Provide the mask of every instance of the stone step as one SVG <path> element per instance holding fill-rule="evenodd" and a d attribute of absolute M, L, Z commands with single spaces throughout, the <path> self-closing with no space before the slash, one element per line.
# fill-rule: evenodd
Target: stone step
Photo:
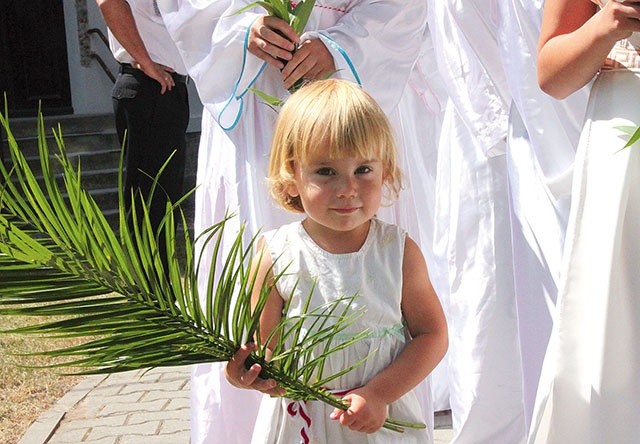
<path fill-rule="evenodd" d="M 74 168 L 80 163 L 83 186 L 93 196 L 97 203 L 114 227 L 117 225 L 118 216 L 118 172 L 121 154 L 121 148 L 116 136 L 113 115 L 72 116 L 53 116 L 44 118 L 44 125 L 48 147 L 52 154 L 50 164 L 60 186 L 63 182 L 62 177 L 62 168 L 54 155 L 59 152 L 53 129 L 57 132 L 61 131 L 66 154 Z M 36 118 L 9 118 L 10 130 L 12 135 L 37 178 L 42 182 L 41 164 L 38 149 L 37 122 Z M 192 189 L 196 182 L 197 154 L 200 132 L 187 134 L 187 150 L 184 187 L 185 191 Z M 191 225 L 193 217 L 193 195 L 183 207 Z M 7 135 L 0 129 L 2 139 L 0 146 L 0 152 L 7 161 Z"/>
<path fill-rule="evenodd" d="M 43 119 L 46 136 L 52 135 L 52 129 L 56 130 L 60 127 L 62 131 L 63 137 L 72 134 L 97 134 L 104 133 L 115 134 L 115 126 L 113 114 L 96 114 L 94 115 L 87 115 L 47 116 Z M 23 139 L 37 136 L 37 118 L 12 118 L 9 116 L 8 122 L 13 136 L 17 139 Z M 7 138 L 3 133 L 3 140 Z"/>
<path fill-rule="evenodd" d="M 95 153 L 113 153 L 117 165 L 121 149 L 115 133 L 77 133 L 75 134 L 63 134 L 62 138 L 64 145 L 64 150 L 68 158 L 79 157 L 86 157 Z M 35 158 L 39 157 L 38 138 L 29 136 L 20 139 L 16 138 L 16 141 L 21 153 L 28 158 Z M 53 155 L 60 154 L 60 150 L 53 135 L 47 135 L 46 140 L 49 152 Z"/>

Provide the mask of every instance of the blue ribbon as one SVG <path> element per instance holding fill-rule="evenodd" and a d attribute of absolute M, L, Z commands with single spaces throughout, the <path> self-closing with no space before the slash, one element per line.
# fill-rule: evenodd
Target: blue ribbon
<path fill-rule="evenodd" d="M 344 49 L 332 38 L 328 35 L 324 33 L 318 33 L 328 41 L 330 45 L 340 53 L 350 69 L 353 75 L 355 80 L 359 86 L 362 86 L 361 80 L 353 63 L 348 55 Z"/>
<path fill-rule="evenodd" d="M 250 82 L 245 90 L 241 94 L 237 95 L 237 92 L 245 70 L 248 48 L 248 40 L 253 21 L 250 27 L 248 27 L 245 36 L 243 46 L 243 57 L 240 75 L 234 86 L 233 91 L 230 97 L 223 107 L 218 116 L 218 122 L 223 129 L 223 130 L 228 131 L 236 127 L 242 113 L 244 103 L 243 98 L 244 96 L 262 73 L 266 67 L 266 62 L 264 62 L 258 72 Z M 234 120 L 230 126 L 225 127 L 222 123 L 222 116 L 232 102 L 234 100 L 239 100 L 240 105 Z"/>
<path fill-rule="evenodd" d="M 245 90 L 237 94 L 245 69 L 248 50 L 248 42 L 251 26 L 249 26 L 245 35 L 243 47 L 243 57 L 240 75 L 234 86 L 232 94 L 223 107 L 218 116 L 218 122 L 225 132 L 234 129 L 237 125 L 240 119 L 243 109 L 244 102 L 243 98 L 262 73 L 268 64 L 264 62 L 258 72 L 250 82 Z M 356 82 L 361 86 L 363 86 L 354 65 L 346 52 L 336 41 L 326 34 L 319 33 L 329 44 L 340 53 L 346 62 L 352 73 Z M 230 105 L 234 100 L 238 100 L 240 103 L 237 113 L 231 125 L 225 127 L 222 123 L 222 116 Z"/>

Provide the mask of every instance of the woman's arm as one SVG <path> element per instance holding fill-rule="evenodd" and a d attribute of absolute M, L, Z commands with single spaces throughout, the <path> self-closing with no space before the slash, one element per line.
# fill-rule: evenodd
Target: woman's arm
<path fill-rule="evenodd" d="M 542 90 L 556 98 L 563 99 L 588 83 L 597 73 L 616 41 L 626 38 L 634 31 L 640 31 L 640 0 L 628 0 L 622 3 L 611 0 L 601 10 L 589 0 L 548 0 L 545 5 L 538 49 L 538 81 Z"/>
<path fill-rule="evenodd" d="M 339 419 L 342 424 L 358 431 L 372 433 L 378 430 L 384 422 L 387 412 L 387 406 L 408 392 L 425 379 L 442 359 L 448 347 L 448 338 L 446 320 L 438 298 L 430 282 L 424 258 L 416 243 L 407 236 L 403 261 L 402 312 L 412 338 L 407 344 L 396 360 L 362 387 L 352 391 L 343 398 L 352 404 L 347 411 L 333 410 L 332 419 Z"/>

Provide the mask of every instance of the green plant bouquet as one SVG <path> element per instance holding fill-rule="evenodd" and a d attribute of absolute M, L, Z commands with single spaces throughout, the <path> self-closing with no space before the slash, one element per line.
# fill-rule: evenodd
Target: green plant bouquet
<path fill-rule="evenodd" d="M 41 179 L 36 178 L 10 131 L 5 111 L 0 120 L 7 135 L 10 159 L 7 165 L 0 163 L 0 280 L 0 315 L 59 316 L 63 321 L 36 323 L 10 332 L 43 335 L 47 337 L 86 337 L 87 341 L 79 345 L 37 354 L 67 359 L 54 367 L 74 367 L 79 374 L 110 373 L 145 368 L 228 361 L 242 344 L 256 339 L 260 345 L 269 342 L 258 337 L 260 314 L 274 283 L 261 285 L 259 302 L 252 308 L 251 295 L 256 284 L 251 267 L 259 257 L 254 257 L 253 239 L 245 244 L 241 229 L 217 274 L 215 268 L 199 270 L 200 258 L 196 255 L 179 202 L 167 204 L 165 218 L 158 232 L 153 231 L 148 218 L 149 202 L 138 197 L 132 199 L 131 224 L 125 219 L 123 191 L 119 195 L 119 231 L 113 230 L 93 199 L 82 186 L 80 166 L 74 166 L 67 158 L 60 128 L 54 133 L 58 151 L 53 157 L 47 145 L 43 121 L 39 118 L 38 133 Z M 284 317 L 274 332 L 281 337 L 267 362 L 266 347 L 261 347 L 248 358 L 247 364 L 261 363 L 265 377 L 274 379 L 286 392 L 285 396 L 294 400 L 318 400 L 341 409 L 347 408 L 346 403 L 323 388 L 327 383 L 352 369 L 348 368 L 336 375 L 323 375 L 323 366 L 327 357 L 359 340 L 361 335 L 340 344 L 332 340 L 360 314 L 346 314 L 352 296 L 294 317 Z M 199 235 L 197 241 L 213 245 L 213 265 L 221 253 L 221 238 L 230 215 Z M 397 431 L 422 425 L 387 419 L 385 427 Z M 207 286 L 202 305 L 197 283 L 199 273 L 207 273 Z M 177 256 L 176 229 L 184 233 L 184 261 Z M 166 239 L 167 266 L 163 265 L 158 250 L 159 235 Z M 60 186 L 53 172 L 52 161 L 63 170 Z M 302 323 L 306 321 L 312 328 L 303 331 Z M 120 173 L 119 190 L 124 189 Z"/>
<path fill-rule="evenodd" d="M 267 12 L 271 16 L 277 17 L 286 22 L 295 30 L 298 35 L 302 33 L 307 23 L 315 4 L 315 0 L 301 0 L 298 2 L 294 2 L 286 0 L 260 0 L 251 3 L 236 12 L 238 14 L 257 7 L 263 7 Z"/>

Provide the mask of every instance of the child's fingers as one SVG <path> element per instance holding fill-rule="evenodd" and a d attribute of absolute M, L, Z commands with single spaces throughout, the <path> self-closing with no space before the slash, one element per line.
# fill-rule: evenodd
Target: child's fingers
<path fill-rule="evenodd" d="M 267 384 L 268 381 L 259 379 L 259 375 L 262 369 L 259 364 L 253 364 L 249 369 L 241 373 L 239 380 L 242 385 L 247 388 L 254 388 L 259 390 L 263 388 L 267 389 L 272 388 L 272 384 Z"/>
<path fill-rule="evenodd" d="M 255 344 L 245 344 L 240 347 L 229 361 L 228 366 L 231 370 L 234 370 L 244 368 L 245 362 L 250 353 L 255 350 Z"/>
<path fill-rule="evenodd" d="M 225 367 L 225 375 L 228 381 L 233 385 L 241 388 L 246 386 L 245 382 L 247 377 L 246 373 L 255 373 L 256 369 L 247 371 L 245 368 L 245 362 L 250 353 L 255 349 L 255 344 L 247 344 L 249 345 L 244 345 L 239 348 L 234 355 L 227 363 Z M 260 372 L 259 364 L 256 376 L 249 376 L 255 378 Z"/>
<path fill-rule="evenodd" d="M 345 411 L 337 408 L 335 408 L 330 415 L 330 419 L 335 420 L 339 420 L 342 415 L 343 415 Z"/>

